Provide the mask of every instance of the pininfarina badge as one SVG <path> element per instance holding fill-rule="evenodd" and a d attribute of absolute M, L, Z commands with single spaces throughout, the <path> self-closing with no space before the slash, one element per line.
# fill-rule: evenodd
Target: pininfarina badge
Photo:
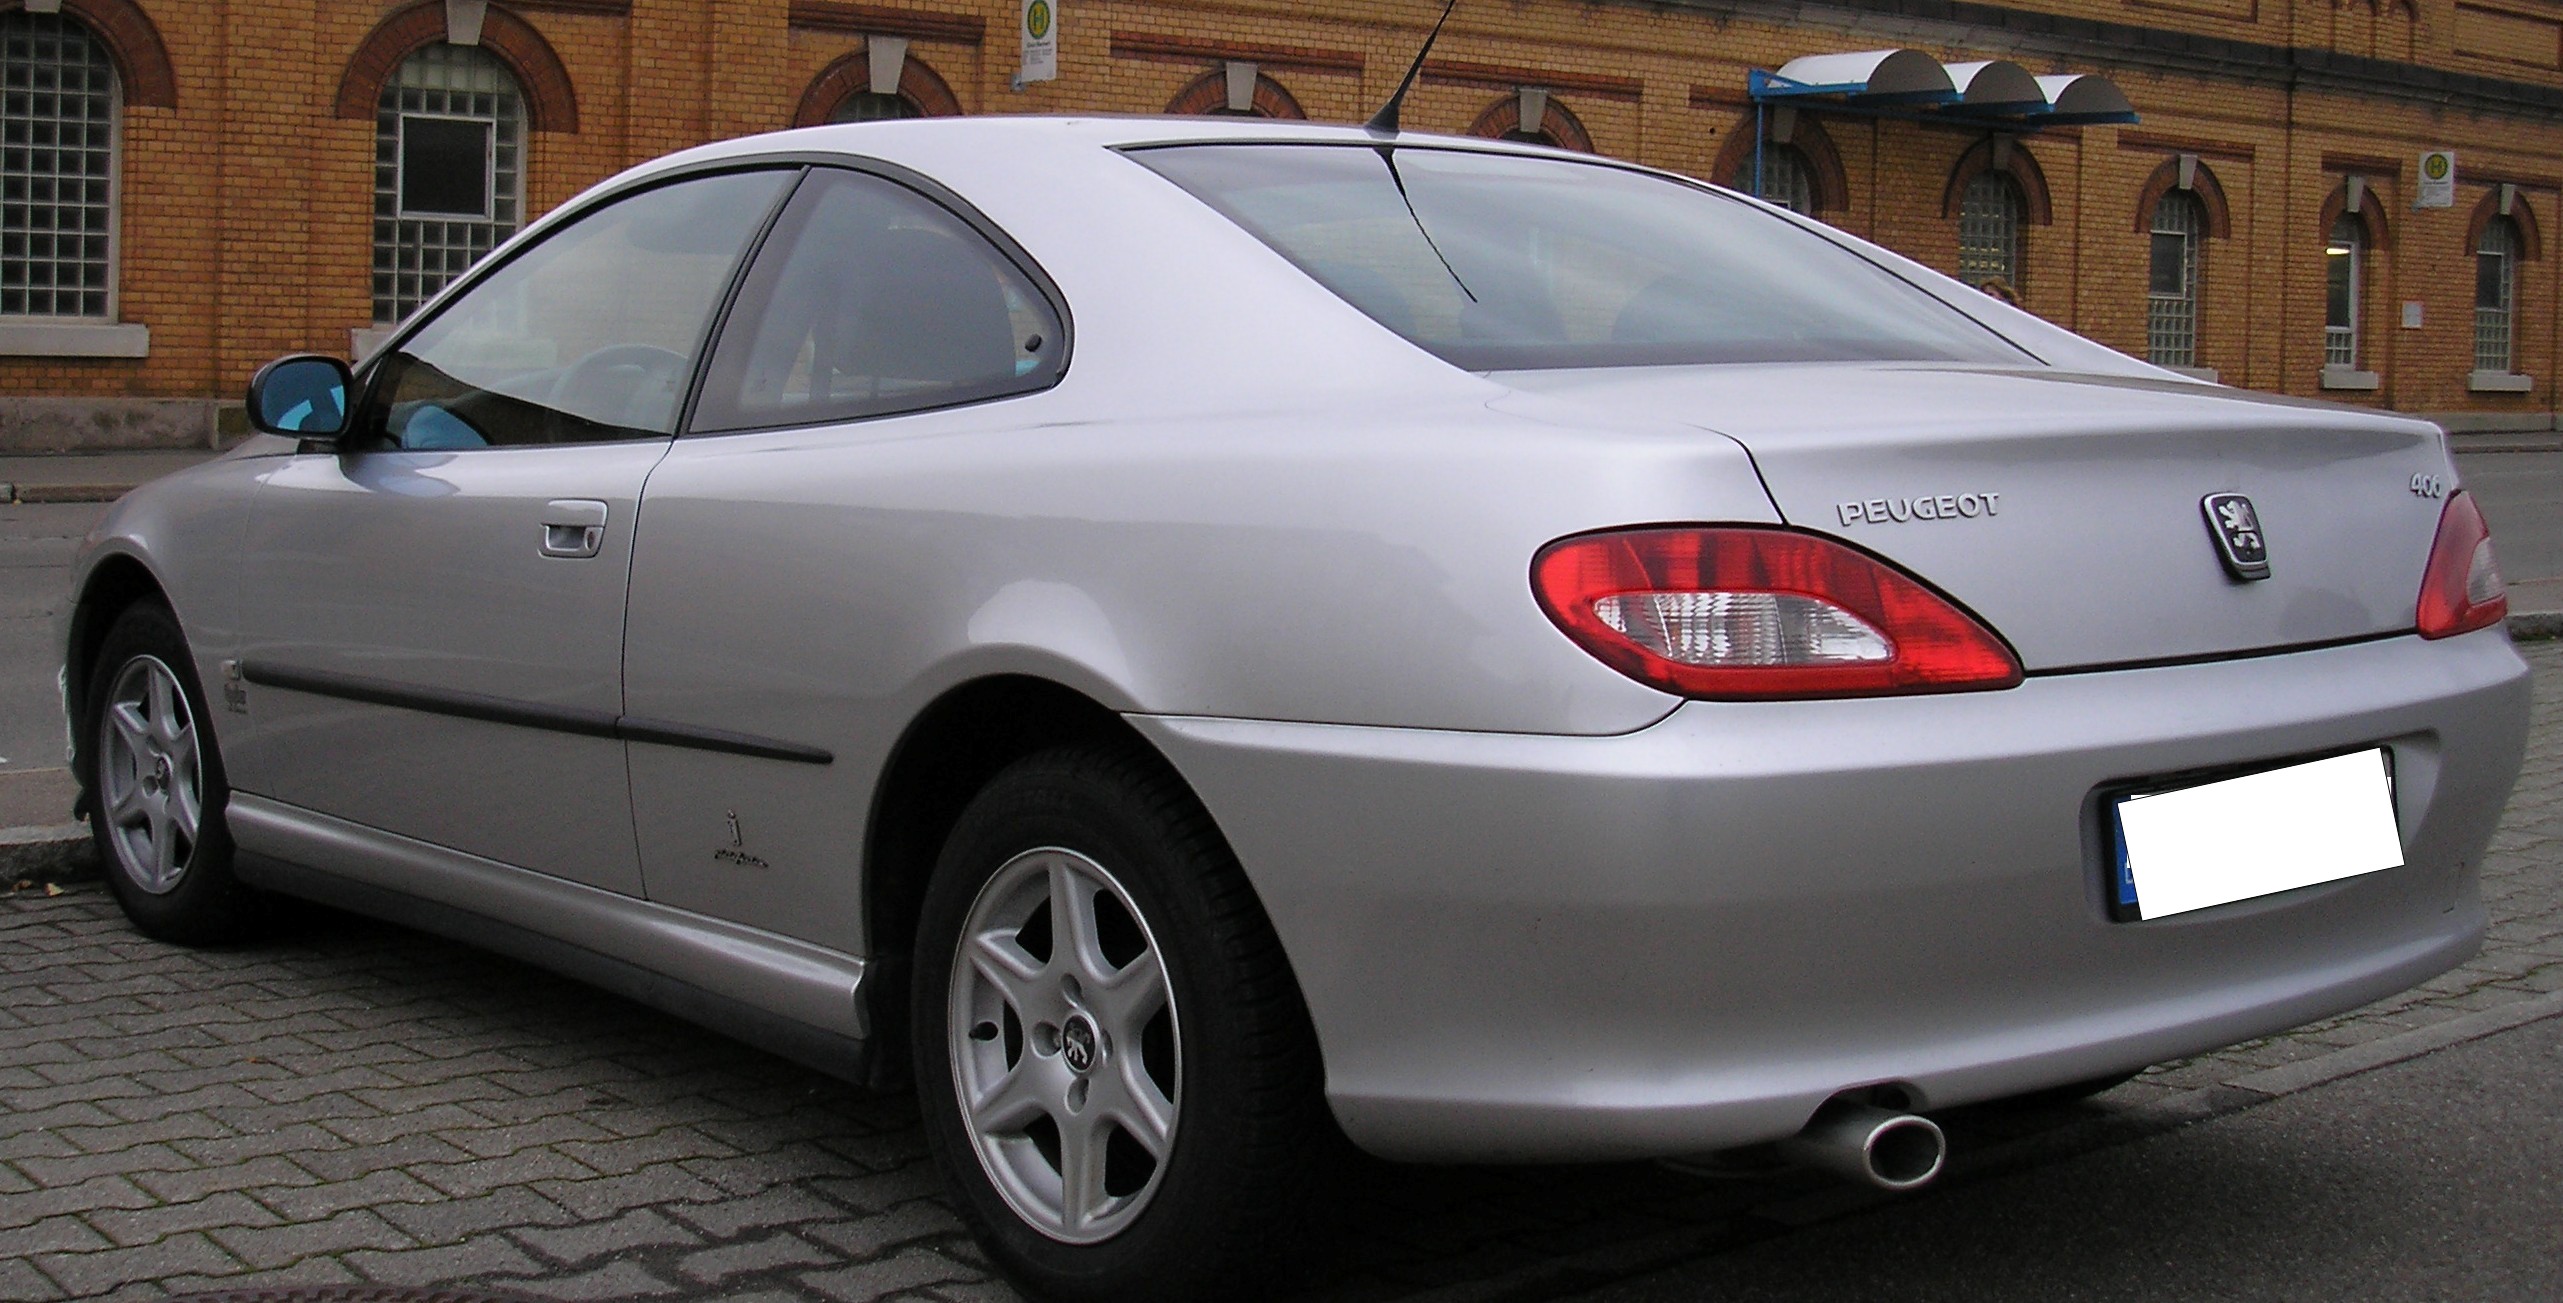
<path fill-rule="evenodd" d="M 2266 580 L 2270 575 L 2266 542 L 2256 510 L 2248 497 L 2237 493 L 2220 493 L 2206 496 L 2201 503 L 2208 527 L 2224 567 L 2238 581 Z"/>

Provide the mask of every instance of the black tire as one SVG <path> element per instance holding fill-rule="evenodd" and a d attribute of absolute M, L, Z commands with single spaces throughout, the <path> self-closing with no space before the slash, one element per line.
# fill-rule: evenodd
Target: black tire
<path fill-rule="evenodd" d="M 110 627 L 89 675 L 78 739 L 82 779 L 90 795 L 90 825 L 103 876 L 125 914 L 138 930 L 156 939 L 190 945 L 212 945 L 240 940 L 255 932 L 266 914 L 261 896 L 238 881 L 233 872 L 233 845 L 224 819 L 229 793 L 209 710 L 181 629 L 168 607 L 146 600 L 125 609 Z M 120 760 L 105 736 L 112 700 L 129 674 L 149 676 L 154 665 L 167 669 L 191 723 L 198 816 L 166 880 L 151 883 L 154 870 L 120 833 L 111 793 L 129 785 L 128 775 L 113 772 Z M 159 778 L 165 792 L 170 779 L 165 769 Z"/>
<path fill-rule="evenodd" d="M 1342 1144 L 1326 1111 L 1313 1031 L 1276 937 L 1229 849 L 1196 799 L 1156 758 L 1134 748 L 1093 747 L 1044 752 L 1007 767 L 966 807 L 941 854 L 923 903 L 912 988 L 914 1072 L 929 1144 L 980 1243 L 1020 1289 L 1041 1299 L 1136 1301 L 1250 1297 L 1276 1287 L 1307 1233 L 1309 1212 L 1328 1159 Z M 997 990 L 982 977 L 958 978 L 964 922 L 991 917 L 982 894 L 1037 868 L 1028 857 L 1062 855 L 1103 870 L 1106 894 L 1120 887 L 1140 928 L 1130 943 L 1152 947 L 1165 973 L 1169 1020 L 1180 1013 L 1180 1053 L 1161 1049 L 1156 1071 L 1178 1064 L 1166 1156 L 1148 1162 L 1144 1202 L 1101 1242 L 1070 1243 L 1047 1231 L 1009 1202 L 983 1152 L 957 1091 L 965 1052 L 1031 1068 L 1037 1028 L 970 1038 L 1003 1047 L 970 1052 L 952 1037 L 954 988 Z M 1063 1103 L 1048 1107 L 1053 1142 L 1039 1160 L 1061 1174 Z M 1054 1028 L 1046 1055 L 1073 1066 L 1068 1040 Z M 1103 1078 L 1110 1055 L 1092 1050 L 1078 1073 Z M 1113 1178 L 1105 1165 L 1096 1188 L 1109 1190 Z M 1046 940 L 1051 923 L 1027 924 Z"/>

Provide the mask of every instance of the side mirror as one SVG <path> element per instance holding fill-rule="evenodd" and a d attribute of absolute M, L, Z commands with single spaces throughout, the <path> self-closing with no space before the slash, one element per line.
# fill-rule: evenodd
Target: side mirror
<path fill-rule="evenodd" d="M 316 441 L 332 441 L 346 433 L 348 422 L 348 396 L 354 386 L 349 366 L 336 358 L 312 354 L 297 354 L 280 358 L 263 366 L 249 382 L 246 405 L 248 421 L 258 431 Z"/>

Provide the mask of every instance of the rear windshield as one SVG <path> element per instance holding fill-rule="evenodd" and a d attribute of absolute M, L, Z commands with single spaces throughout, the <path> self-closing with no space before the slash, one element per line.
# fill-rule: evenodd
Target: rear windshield
<path fill-rule="evenodd" d="M 1733 197 L 1699 186 L 1608 165 L 1424 147 L 1243 144 L 1159 147 L 1130 155 L 1230 218 L 1381 324 L 1455 365 L 1475 371 L 1742 362 L 1857 361 L 2023 362 L 2027 356 L 1975 321 L 1860 256 Z"/>

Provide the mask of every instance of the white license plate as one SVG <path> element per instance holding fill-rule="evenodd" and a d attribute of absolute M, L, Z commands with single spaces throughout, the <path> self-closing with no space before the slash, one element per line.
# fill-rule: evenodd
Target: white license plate
<path fill-rule="evenodd" d="M 2153 919 L 2398 867 L 2403 863 L 2387 752 L 2376 749 L 2171 791 L 2124 797 L 2115 803 L 2121 857 L 2117 887 L 2120 906 L 2133 908 L 2137 919 Z"/>

